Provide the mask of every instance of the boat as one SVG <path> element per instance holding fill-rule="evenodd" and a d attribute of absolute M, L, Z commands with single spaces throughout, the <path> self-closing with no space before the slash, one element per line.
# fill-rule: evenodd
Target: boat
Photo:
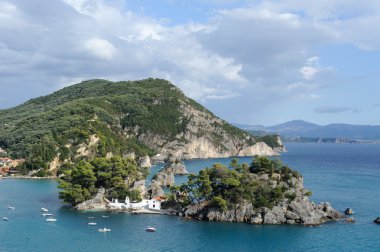
<path fill-rule="evenodd" d="M 98 229 L 99 232 L 111 232 L 111 229 L 103 228 L 102 229 Z"/>
<path fill-rule="evenodd" d="M 5 221 L 9 221 L 9 218 L 5 217 L 3 217 L 2 220 Z"/>
<path fill-rule="evenodd" d="M 102 214 L 102 218 L 109 218 L 109 216 L 103 215 Z"/>
<path fill-rule="evenodd" d="M 50 217 L 51 218 L 47 218 L 46 221 L 49 222 L 56 222 L 57 220 L 57 219 Z"/>
<path fill-rule="evenodd" d="M 145 230 L 145 231 L 150 232 L 156 232 L 156 229 L 153 227 L 148 226 Z"/>
<path fill-rule="evenodd" d="M 41 211 L 44 212 L 48 212 L 49 210 L 45 208 L 41 208 Z"/>
<path fill-rule="evenodd" d="M 49 213 L 43 213 L 42 216 L 53 216 L 53 214 Z"/>
<path fill-rule="evenodd" d="M 88 217 L 85 218 L 87 219 L 92 219 L 96 218 L 92 216 L 88 216 Z"/>
<path fill-rule="evenodd" d="M 89 222 L 88 225 L 91 226 L 96 226 L 98 224 L 94 222 Z"/>
<path fill-rule="evenodd" d="M 8 206 L 8 209 L 15 210 L 15 207 L 11 206 Z"/>

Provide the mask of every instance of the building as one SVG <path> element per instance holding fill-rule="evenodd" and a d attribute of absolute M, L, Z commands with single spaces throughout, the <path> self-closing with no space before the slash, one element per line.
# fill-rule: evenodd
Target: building
<path fill-rule="evenodd" d="M 144 209 L 149 210 L 161 210 L 161 203 L 164 199 L 161 197 L 157 197 L 153 199 L 144 199 L 140 202 L 130 202 L 129 196 L 128 198 L 127 196 L 124 203 L 120 203 L 117 199 L 112 200 L 112 202 L 108 205 L 112 208 L 118 209 L 135 210 L 140 210 Z"/>

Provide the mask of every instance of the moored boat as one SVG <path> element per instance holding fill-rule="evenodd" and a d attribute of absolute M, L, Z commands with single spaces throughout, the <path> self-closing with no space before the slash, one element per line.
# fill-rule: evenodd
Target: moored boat
<path fill-rule="evenodd" d="M 94 222 L 89 222 L 88 225 L 91 226 L 96 226 L 98 224 Z"/>
<path fill-rule="evenodd" d="M 57 219 L 50 217 L 51 218 L 47 218 L 46 221 L 49 222 L 56 222 L 57 220 Z"/>
<path fill-rule="evenodd" d="M 156 232 L 156 229 L 153 227 L 148 226 L 145 230 L 145 231 L 150 232 Z"/>
<path fill-rule="evenodd" d="M 48 212 L 49 210 L 45 208 L 41 208 L 41 211 L 44 212 Z"/>
<path fill-rule="evenodd" d="M 99 232 L 111 232 L 111 229 L 103 228 L 102 229 L 98 229 Z"/>
<path fill-rule="evenodd" d="M 53 216 L 53 214 L 49 213 L 43 213 L 42 216 Z"/>
<path fill-rule="evenodd" d="M 3 217 L 2 220 L 5 221 L 9 221 L 9 218 L 5 217 Z"/>

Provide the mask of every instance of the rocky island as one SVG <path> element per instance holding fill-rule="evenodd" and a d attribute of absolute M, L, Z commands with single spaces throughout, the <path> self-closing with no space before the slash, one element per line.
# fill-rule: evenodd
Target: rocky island
<path fill-rule="evenodd" d="M 253 224 L 288 224 L 319 225 L 325 222 L 342 219 L 343 215 L 334 209 L 327 202 L 315 204 L 310 201 L 311 192 L 304 188 L 302 175 L 286 166 L 277 159 L 272 160 L 266 157 L 256 157 L 251 165 L 239 163 L 234 159 L 229 168 L 220 164 L 214 164 L 213 167 L 201 170 L 198 175 L 190 175 L 188 183 L 171 188 L 172 193 L 166 205 L 171 213 L 187 218 L 212 221 L 241 222 Z"/>

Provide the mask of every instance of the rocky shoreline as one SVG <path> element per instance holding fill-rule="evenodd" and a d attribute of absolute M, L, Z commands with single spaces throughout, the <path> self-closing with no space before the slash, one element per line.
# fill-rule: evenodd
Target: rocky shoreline
<path fill-rule="evenodd" d="M 213 208 L 209 208 L 204 204 L 193 205 L 179 211 L 172 209 L 171 213 L 187 219 L 189 219 L 222 222 L 239 222 L 251 224 L 298 224 L 306 226 L 316 226 L 331 221 L 336 221 L 341 219 L 345 216 L 331 207 L 330 203 L 324 202 L 317 204 L 311 202 L 307 199 L 294 201 L 288 204 L 281 204 L 270 209 L 268 208 L 264 208 L 254 209 L 252 204 L 246 202 L 238 205 L 234 208 L 223 211 Z"/>

